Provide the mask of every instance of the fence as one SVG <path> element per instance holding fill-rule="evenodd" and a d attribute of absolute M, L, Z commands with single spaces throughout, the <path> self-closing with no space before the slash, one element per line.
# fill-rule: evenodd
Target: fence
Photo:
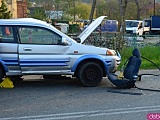
<path fill-rule="evenodd" d="M 136 47 L 140 49 L 141 55 L 147 58 L 152 61 L 158 66 L 160 66 L 160 35 L 147 35 L 143 36 L 131 35 L 122 35 L 122 34 L 118 32 L 116 33 L 105 33 L 93 32 L 84 42 L 83 44 L 96 46 L 98 47 L 102 47 L 106 48 L 113 49 L 120 52 L 122 58 L 121 61 L 122 64 L 120 64 L 119 68 L 121 68 L 123 64 L 132 54 L 133 49 Z M 143 61 L 141 67 L 143 69 L 153 69 L 158 68 L 150 62 L 146 60 L 143 59 Z M 73 37 L 71 38 L 76 38 L 77 34 L 73 34 L 69 36 Z"/>
<path fill-rule="evenodd" d="M 97 46 L 99 47 L 103 47 L 112 49 L 121 51 L 123 49 L 126 47 L 128 48 L 129 47 L 136 47 L 151 46 L 155 46 L 160 45 L 160 35 L 153 35 L 155 36 L 151 35 L 146 36 L 129 35 L 123 35 L 120 33 L 119 32 L 115 33 L 101 33 L 95 32 L 91 34 L 84 43 L 84 44 Z"/>
<path fill-rule="evenodd" d="M 115 33 L 104 33 L 94 32 L 87 38 L 83 44 L 90 45 L 112 49 L 119 51 L 122 57 L 122 59 L 120 67 L 121 67 L 126 60 L 132 55 L 132 50 L 136 47 L 140 49 L 141 54 L 152 61 L 159 66 L 160 66 L 160 35 L 149 35 L 145 36 L 129 35 L 123 35 L 120 33 L 119 32 Z M 156 67 L 149 62 L 145 60 L 143 60 L 141 67 L 143 69 L 148 69 L 153 68 L 155 69 Z M 75 35 L 74 38 L 76 37 Z"/>

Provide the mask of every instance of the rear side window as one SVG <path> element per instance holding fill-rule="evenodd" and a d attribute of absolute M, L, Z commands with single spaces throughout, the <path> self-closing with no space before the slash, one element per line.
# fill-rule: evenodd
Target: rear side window
<path fill-rule="evenodd" d="M 0 42 L 3 43 L 9 43 L 16 42 L 14 40 L 13 31 L 12 27 L 6 26 L 0 26 Z"/>
<path fill-rule="evenodd" d="M 43 28 L 35 27 L 18 27 L 19 34 L 21 43 L 28 44 L 50 44 L 48 45 L 53 44 L 59 44 L 61 42 L 62 38 L 62 37 L 55 33 L 49 30 Z"/>

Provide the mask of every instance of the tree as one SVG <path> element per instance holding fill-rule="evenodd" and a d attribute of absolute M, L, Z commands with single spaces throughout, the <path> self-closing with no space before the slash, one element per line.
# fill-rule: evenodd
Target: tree
<path fill-rule="evenodd" d="M 75 9 L 76 17 L 78 17 L 78 19 L 88 19 L 90 14 L 91 5 L 90 4 L 82 3 L 78 3 L 77 5 L 76 3 Z M 70 16 L 74 16 L 74 7 L 71 7 L 71 9 L 70 7 L 66 13 L 67 14 L 72 15 Z"/>
<path fill-rule="evenodd" d="M 124 15 L 126 21 L 127 18 L 128 19 L 138 20 L 137 17 L 137 9 L 136 5 L 134 1 L 131 1 L 127 3 L 127 7 L 126 7 Z"/>
<path fill-rule="evenodd" d="M 140 7 L 139 2 L 140 1 L 136 0 L 135 1 L 137 8 L 137 18 L 139 21 L 140 17 Z"/>
<path fill-rule="evenodd" d="M 61 4 L 59 3 L 64 4 L 64 3 L 69 5 L 67 6 L 69 7 L 73 7 L 74 6 L 74 2 L 79 3 L 81 3 L 80 0 L 55 0 L 56 5 L 57 4 Z"/>
<path fill-rule="evenodd" d="M 123 13 L 125 17 L 125 19 L 138 19 L 136 20 L 144 19 L 144 16 L 148 18 L 150 15 L 149 10 L 146 9 L 146 7 L 150 5 L 152 2 L 153 4 L 153 0 L 142 0 L 144 1 L 140 0 L 133 0 L 135 1 L 131 0 L 119 0 L 124 2 L 122 4 Z"/>
<path fill-rule="evenodd" d="M 110 19 L 114 20 L 112 19 L 119 20 L 120 14 L 119 16 L 119 11 L 118 7 L 117 0 L 113 0 L 111 1 L 107 1 L 105 6 L 104 6 L 102 10 L 103 12 L 102 11 L 103 14 L 101 15 L 106 15 L 108 19 Z M 105 10 L 106 11 L 103 10 L 104 8 Z"/>
<path fill-rule="evenodd" d="M 45 12 L 43 8 L 36 8 L 32 14 L 30 14 L 30 17 L 41 20 L 46 20 L 46 16 Z"/>
<path fill-rule="evenodd" d="M 7 19 L 11 18 L 11 12 L 9 11 L 8 10 L 6 5 L 4 1 L 4 0 L 1 1 L 0 12 L 0 19 Z"/>

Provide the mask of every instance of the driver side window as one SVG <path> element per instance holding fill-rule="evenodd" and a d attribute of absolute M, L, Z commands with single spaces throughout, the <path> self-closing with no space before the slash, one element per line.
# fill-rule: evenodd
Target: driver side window
<path fill-rule="evenodd" d="M 35 27 L 18 27 L 18 30 L 20 38 L 21 43 L 28 44 L 45 44 L 49 45 L 53 44 L 51 45 L 55 44 L 54 45 L 58 44 L 62 41 L 62 37 L 55 33 L 49 30 L 43 28 Z"/>

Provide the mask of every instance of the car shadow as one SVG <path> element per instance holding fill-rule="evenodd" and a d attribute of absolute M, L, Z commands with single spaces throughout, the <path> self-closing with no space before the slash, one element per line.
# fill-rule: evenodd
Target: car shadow
<path fill-rule="evenodd" d="M 81 92 L 89 91 L 93 91 L 94 95 L 96 93 L 108 94 L 107 93 L 119 94 L 136 95 L 142 95 L 142 92 L 138 90 L 135 91 L 136 88 L 130 89 L 120 89 L 113 85 L 111 83 L 108 79 L 103 79 L 100 85 L 96 87 L 83 87 L 78 80 L 79 79 L 73 78 L 75 79 L 72 78 L 68 79 L 61 79 L 57 80 L 53 79 L 29 79 L 21 81 L 15 81 L 14 84 L 14 88 L 17 89 L 31 91 L 29 90 L 33 91 L 32 90 L 36 91 L 37 89 L 41 91 L 43 90 L 46 91 L 50 90 L 59 91 L 63 90 L 66 91 L 77 91 L 81 90 Z"/>
<path fill-rule="evenodd" d="M 76 86 L 74 87 L 79 87 L 80 85 L 79 81 L 76 79 L 65 79 L 61 80 L 45 79 L 28 79 L 30 80 L 16 81 L 13 82 L 14 86 L 19 88 L 20 87 L 59 87 L 64 86 L 62 87 L 66 86 L 71 87 Z"/>

